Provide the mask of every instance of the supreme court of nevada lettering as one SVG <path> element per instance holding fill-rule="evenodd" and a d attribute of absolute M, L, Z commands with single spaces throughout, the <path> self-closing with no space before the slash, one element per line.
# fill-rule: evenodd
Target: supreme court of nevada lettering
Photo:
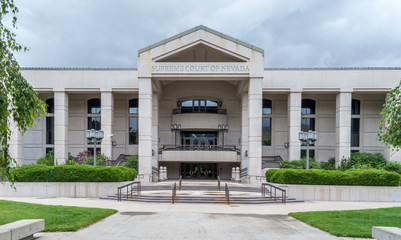
<path fill-rule="evenodd" d="M 142 181 L 158 181 L 155 170 L 166 166 L 168 179 L 182 178 L 230 179 L 233 166 L 240 169 L 242 181 L 252 182 L 263 176 L 266 169 L 273 167 L 282 159 L 295 160 L 306 154 L 306 147 L 300 145 L 299 131 L 317 130 L 318 139 L 308 153 L 321 162 L 335 156 L 337 165 L 343 157 L 349 157 L 352 151 L 384 153 L 388 160 L 401 160 L 400 154 L 393 154 L 378 142 L 377 137 L 381 109 L 387 93 L 398 84 L 401 78 L 401 68 L 264 68 L 265 57 L 269 58 L 269 53 L 257 47 L 203 26 L 198 26 L 139 50 L 137 68 L 23 68 L 23 75 L 39 94 L 40 98 L 48 104 L 48 115 L 41 118 L 36 128 L 28 130 L 24 135 L 16 133 L 12 135 L 11 152 L 19 164 L 31 164 L 54 148 L 57 164 L 65 163 L 69 153 L 74 156 L 85 150 L 93 151 L 93 145 L 87 143 L 86 129 L 104 130 L 104 139 L 97 149 L 111 160 L 116 160 L 132 154 L 139 154 L 139 175 Z"/>

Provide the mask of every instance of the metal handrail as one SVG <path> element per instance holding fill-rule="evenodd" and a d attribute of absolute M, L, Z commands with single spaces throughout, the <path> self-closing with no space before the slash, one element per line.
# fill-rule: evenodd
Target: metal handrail
<path fill-rule="evenodd" d="M 230 195 L 228 185 L 229 184 L 225 183 L 225 197 L 229 206 L 230 203 Z"/>
<path fill-rule="evenodd" d="M 176 183 L 177 182 L 174 182 L 174 186 L 172 190 L 172 204 L 174 204 L 175 203 L 176 193 L 177 188 Z"/>
<path fill-rule="evenodd" d="M 180 175 L 179 182 L 179 190 L 182 190 L 182 175 Z"/>
<path fill-rule="evenodd" d="M 271 199 L 275 198 L 274 199 L 276 203 L 278 198 L 280 197 L 277 197 L 277 190 L 281 191 L 281 200 L 282 204 L 286 204 L 286 190 L 282 188 L 281 188 L 269 183 L 262 183 L 262 190 L 261 190 L 263 198 L 264 197 L 266 197 L 266 190 L 269 194 Z M 270 189 L 265 189 L 267 188 L 265 187 L 270 187 Z M 274 190 L 274 197 L 273 194 L 273 188 Z"/>
<path fill-rule="evenodd" d="M 199 146 L 201 145 L 195 146 L 191 146 L 183 145 L 185 146 L 167 145 L 162 145 L 162 146 L 159 150 L 159 154 L 160 154 L 164 151 L 234 151 L 239 155 L 241 154 L 241 150 L 234 145 L 211 145 Z"/>
<path fill-rule="evenodd" d="M 244 168 L 240 170 L 240 178 L 244 177 L 248 175 L 248 168 Z"/>
<path fill-rule="evenodd" d="M 126 184 L 122 186 L 118 187 L 117 196 L 117 200 L 120 201 L 122 200 L 122 189 L 125 188 L 126 188 L 126 196 L 128 200 L 128 197 L 132 197 L 135 187 L 133 188 L 133 185 L 136 185 L 136 195 L 138 195 L 138 197 L 141 193 L 141 183 L 138 181 L 133 181 L 133 182 Z"/>
<path fill-rule="evenodd" d="M 220 176 L 217 177 L 218 183 L 218 191 L 222 190 L 220 188 L 221 184 L 220 180 Z"/>

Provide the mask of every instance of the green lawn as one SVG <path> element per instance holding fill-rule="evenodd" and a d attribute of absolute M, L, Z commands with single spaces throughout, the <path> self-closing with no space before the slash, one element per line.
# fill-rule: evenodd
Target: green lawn
<path fill-rule="evenodd" d="M 0 225 L 23 219 L 45 219 L 45 231 L 55 232 L 56 231 L 76 231 L 100 220 L 117 212 L 116 210 L 108 209 L 90 208 L 44 205 L 0 200 Z"/>
<path fill-rule="evenodd" d="M 372 226 L 376 226 L 401 227 L 401 207 L 393 207 L 391 208 L 372 209 L 364 210 L 334 211 L 306 212 L 290 213 L 289 215 L 308 224 L 330 233 L 336 236 L 351 237 L 365 237 L 372 238 Z"/>

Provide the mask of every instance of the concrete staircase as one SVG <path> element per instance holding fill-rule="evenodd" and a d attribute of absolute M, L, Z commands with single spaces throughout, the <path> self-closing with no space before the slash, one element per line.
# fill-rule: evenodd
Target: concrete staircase
<path fill-rule="evenodd" d="M 217 182 L 187 182 L 183 181 L 181 191 L 177 187 L 175 203 L 202 203 L 223 204 L 227 204 L 224 187 L 226 182 L 222 182 L 220 192 L 218 189 Z M 230 204 L 265 204 L 282 203 L 281 195 L 276 198 L 262 197 L 261 194 L 261 187 L 247 185 L 247 184 L 228 182 L 230 193 Z M 127 201 L 158 203 L 172 203 L 172 191 L 174 182 L 163 182 L 159 183 L 155 183 L 141 186 L 141 195 L 135 195 L 127 197 L 126 193 L 122 195 L 122 200 Z M 117 195 L 106 196 L 100 198 L 102 199 L 113 200 L 117 200 Z M 304 202 L 295 199 L 286 197 L 286 203 L 295 202 Z"/>

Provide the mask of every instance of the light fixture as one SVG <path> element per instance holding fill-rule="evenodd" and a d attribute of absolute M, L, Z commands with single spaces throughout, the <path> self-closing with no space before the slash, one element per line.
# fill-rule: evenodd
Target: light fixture
<path fill-rule="evenodd" d="M 302 145 L 306 145 L 307 146 L 306 155 L 307 160 L 306 163 L 306 169 L 309 169 L 309 146 L 313 144 L 318 138 L 318 133 L 315 131 L 310 130 L 307 132 L 302 132 L 304 131 L 299 132 L 299 140 L 300 140 Z"/>
<path fill-rule="evenodd" d="M 181 101 L 177 101 L 177 107 L 180 107 L 181 105 Z"/>
<path fill-rule="evenodd" d="M 177 146 L 177 140 L 176 142 L 177 133 L 181 131 L 181 124 L 171 124 L 170 127 L 171 132 L 174 132 L 175 137 L 174 141 L 175 149 Z"/>
<path fill-rule="evenodd" d="M 101 130 L 89 129 L 91 130 L 86 130 L 86 137 L 88 141 L 88 144 L 94 144 L 94 165 L 96 168 L 96 157 L 97 153 L 96 144 L 101 144 L 104 137 L 104 132 L 105 131 Z"/>
<path fill-rule="evenodd" d="M 225 124 L 219 124 L 218 127 L 218 131 L 222 133 L 222 147 L 224 151 L 224 134 L 226 131 L 227 133 L 229 129 L 229 125 Z"/>

